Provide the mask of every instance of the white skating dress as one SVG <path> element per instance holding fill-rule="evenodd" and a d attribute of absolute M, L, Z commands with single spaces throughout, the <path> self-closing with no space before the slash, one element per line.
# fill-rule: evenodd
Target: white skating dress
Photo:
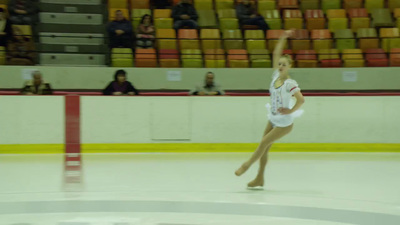
<path fill-rule="evenodd" d="M 274 86 L 275 82 L 279 77 L 279 70 L 275 70 L 273 74 L 272 81 L 270 85 L 270 95 L 271 103 L 266 105 L 268 112 L 268 116 L 270 121 L 274 127 L 285 127 L 289 126 L 294 122 L 294 118 L 301 116 L 304 111 L 300 109 L 291 114 L 285 115 L 280 114 L 278 111 L 279 108 L 287 108 L 291 109 L 295 104 L 295 100 L 293 99 L 293 95 L 300 90 L 300 89 L 296 81 L 292 79 L 288 79 L 284 81 L 284 82 L 280 87 L 276 88 Z"/>

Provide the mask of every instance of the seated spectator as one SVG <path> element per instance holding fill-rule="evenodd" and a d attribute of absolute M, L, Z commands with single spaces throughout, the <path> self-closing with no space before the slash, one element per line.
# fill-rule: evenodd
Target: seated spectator
<path fill-rule="evenodd" d="M 25 83 L 24 86 L 21 91 L 21 94 L 30 95 L 50 95 L 52 94 L 52 90 L 50 84 L 44 81 L 43 81 L 41 73 L 38 71 L 36 71 L 32 73 L 33 80 L 30 80 Z"/>
<path fill-rule="evenodd" d="M 35 49 L 33 41 L 28 37 L 25 37 L 22 32 L 20 28 L 16 26 L 12 27 L 13 34 L 12 38 L 8 41 L 7 54 L 7 64 L 10 65 L 34 65 L 35 53 Z"/>
<path fill-rule="evenodd" d="M 110 41 L 110 48 L 132 48 L 133 38 L 133 30 L 131 22 L 124 18 L 122 11 L 118 10 L 115 13 L 115 20 L 111 22 L 108 26 L 108 30 Z"/>
<path fill-rule="evenodd" d="M 136 43 L 136 47 L 141 48 L 153 48 L 155 36 L 155 30 L 152 17 L 147 14 L 143 16 L 139 25 L 136 32 L 137 41 Z"/>
<path fill-rule="evenodd" d="M 194 7 L 191 3 L 190 0 L 181 0 L 181 2 L 175 6 L 173 8 L 172 13 L 172 17 L 174 20 L 174 29 L 178 30 L 184 27 L 186 27 L 189 29 L 197 29 L 198 27 L 197 21 L 198 17 L 197 13 Z"/>
<path fill-rule="evenodd" d="M 225 95 L 225 93 L 221 88 L 221 86 L 215 83 L 214 80 L 215 76 L 214 73 L 210 72 L 209 71 L 206 75 L 205 79 L 205 83 L 202 85 L 195 86 L 197 87 L 188 94 L 193 95 L 202 95 L 200 96 L 207 95 Z"/>
<path fill-rule="evenodd" d="M 37 10 L 36 3 L 32 0 L 10 0 L 8 4 L 8 10 L 10 14 L 10 19 L 13 24 L 26 25 L 32 25 L 36 23 L 37 19 Z"/>
<path fill-rule="evenodd" d="M 12 33 L 11 29 L 11 25 L 10 21 L 6 18 L 6 13 L 4 9 L 2 8 L 0 8 L 0 46 L 7 46 L 7 42 L 9 38 L 10 39 Z"/>
<path fill-rule="evenodd" d="M 246 25 L 256 25 L 261 29 L 265 31 L 269 29 L 270 29 L 264 18 L 260 15 L 258 14 L 256 9 L 251 3 L 249 0 L 243 0 L 242 2 L 237 5 L 236 10 L 237 16 L 241 25 L 241 26 Z"/>
<path fill-rule="evenodd" d="M 130 82 L 126 80 L 126 72 L 123 70 L 117 70 L 114 76 L 114 81 L 110 82 L 110 84 L 103 90 L 103 94 L 106 95 L 139 95 L 139 93 L 135 88 Z"/>

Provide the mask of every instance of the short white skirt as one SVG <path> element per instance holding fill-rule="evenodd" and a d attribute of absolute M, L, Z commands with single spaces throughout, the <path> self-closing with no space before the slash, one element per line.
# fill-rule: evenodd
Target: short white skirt
<path fill-rule="evenodd" d="M 273 115 L 271 112 L 271 106 L 269 103 L 265 105 L 268 111 L 268 116 L 269 120 L 275 128 L 276 127 L 287 127 L 293 124 L 295 118 L 300 117 L 304 112 L 304 110 L 300 109 L 295 111 L 294 113 L 286 115 L 279 114 Z"/>

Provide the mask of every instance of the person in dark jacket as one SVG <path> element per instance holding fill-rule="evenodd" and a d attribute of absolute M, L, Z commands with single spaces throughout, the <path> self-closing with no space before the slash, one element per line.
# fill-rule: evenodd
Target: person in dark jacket
<path fill-rule="evenodd" d="M 12 36 L 12 31 L 11 24 L 10 20 L 7 19 L 5 10 L 2 8 L 0 8 L 0 46 L 7 46 L 8 39 L 9 40 Z"/>
<path fill-rule="evenodd" d="M 251 3 L 249 0 L 244 0 L 239 4 L 237 5 L 236 10 L 237 16 L 241 25 L 241 26 L 246 25 L 256 25 L 261 29 L 265 31 L 269 29 L 270 29 L 264 18 L 258 14 L 256 9 Z"/>
<path fill-rule="evenodd" d="M 190 0 L 181 0 L 181 2 L 174 7 L 172 11 L 172 17 L 174 20 L 174 29 L 178 30 L 182 28 L 183 27 L 188 27 L 188 29 L 197 29 L 198 27 L 197 21 L 198 19 L 198 15 L 193 5 L 192 5 Z"/>
<path fill-rule="evenodd" d="M 118 47 L 127 48 L 132 48 L 133 38 L 133 30 L 131 22 L 125 19 L 123 15 L 122 11 L 118 10 L 115 13 L 115 20 L 111 22 L 108 26 L 108 30 L 110 41 L 110 45 L 109 43 L 110 48 L 120 48 Z"/>
<path fill-rule="evenodd" d="M 110 84 L 103 90 L 103 94 L 106 95 L 139 95 L 139 93 L 132 84 L 132 83 L 126 80 L 126 71 L 122 70 L 117 70 L 114 76 L 114 81 L 110 82 Z"/>

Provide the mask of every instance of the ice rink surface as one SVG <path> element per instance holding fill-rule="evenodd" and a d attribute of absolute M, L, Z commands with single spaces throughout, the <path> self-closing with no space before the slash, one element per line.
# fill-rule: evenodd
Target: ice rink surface
<path fill-rule="evenodd" d="M 371 225 L 400 225 L 400 154 L 382 153 L 279 153 L 271 152 L 267 167 L 264 190 L 246 190 L 247 183 L 254 178 L 258 168 L 256 164 L 241 177 L 235 177 L 234 172 L 250 154 L 250 153 L 121 154 L 91 154 L 82 156 L 82 184 L 65 184 L 64 179 L 64 155 L 0 155 L 0 225 L 167 225 L 328 225 L 360 224 Z"/>

